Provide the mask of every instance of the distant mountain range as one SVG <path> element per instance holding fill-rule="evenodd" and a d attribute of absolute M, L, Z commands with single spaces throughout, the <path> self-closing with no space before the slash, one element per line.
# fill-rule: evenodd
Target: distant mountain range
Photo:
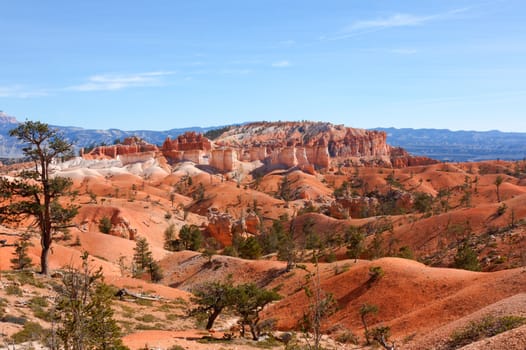
<path fill-rule="evenodd" d="M 77 151 L 83 147 L 89 147 L 102 144 L 112 144 L 117 140 L 122 140 L 131 136 L 137 136 L 153 144 L 161 145 L 167 137 L 174 138 L 188 131 L 193 131 L 201 133 L 220 128 L 222 126 L 180 128 L 163 131 L 138 130 L 126 131 L 118 129 L 98 130 L 67 126 L 51 126 L 54 128 L 59 129 L 74 146 Z M 17 158 L 22 156 L 22 146 L 16 139 L 9 136 L 9 130 L 15 128 L 19 122 L 13 117 L 8 115 L 4 112 L 0 111 L 0 158 Z"/>
<path fill-rule="evenodd" d="M 476 161 L 497 159 L 506 160 L 521 160 L 526 158 L 526 133 L 504 132 L 494 130 L 481 132 L 479 131 L 454 131 L 443 129 L 375 128 L 387 133 L 387 143 L 394 146 L 398 146 L 402 147 L 412 154 L 417 155 L 421 155 L 443 161 L 463 162 L 464 161 Z"/>
<path fill-rule="evenodd" d="M 526 133 L 517 133 L 494 131 L 481 132 L 475 131 L 453 131 L 442 129 L 374 128 L 387 133 L 387 143 L 393 146 L 398 146 L 402 147 L 412 154 L 425 156 L 444 161 L 475 161 L 495 159 L 510 160 L 520 160 L 526 158 Z M 76 127 L 52 126 L 62 131 L 66 138 L 74 144 L 76 149 L 102 144 L 113 144 L 116 139 L 122 140 L 127 137 L 137 136 L 153 144 L 161 145 L 167 137 L 174 138 L 183 133 L 189 131 L 204 133 L 222 127 L 199 127 L 179 128 L 162 131 L 137 130 L 127 131 L 116 129 L 103 130 L 87 129 Z M 17 119 L 0 111 L 0 158 L 5 159 L 22 157 L 22 145 L 15 139 L 9 136 L 9 130 L 13 129 L 18 123 Z"/>

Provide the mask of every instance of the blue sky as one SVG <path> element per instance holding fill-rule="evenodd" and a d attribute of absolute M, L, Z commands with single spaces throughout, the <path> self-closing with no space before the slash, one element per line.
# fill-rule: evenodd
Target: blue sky
<path fill-rule="evenodd" d="M 70 125 L 100 129 L 111 128 L 160 130 L 183 127 L 220 125 L 255 120 L 315 120 L 366 128 L 382 126 L 484 130 L 526 131 L 526 2 L 522 0 L 464 1 L 460 0 L 410 1 L 375 0 L 313 1 L 306 0 L 178 1 L 174 0 L 136 1 L 54 1 L 0 0 L 0 109 L 20 119 L 40 120 L 55 125 Z"/>

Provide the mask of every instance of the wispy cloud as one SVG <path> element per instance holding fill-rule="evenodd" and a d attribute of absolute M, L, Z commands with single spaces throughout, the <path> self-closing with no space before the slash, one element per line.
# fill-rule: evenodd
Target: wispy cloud
<path fill-rule="evenodd" d="M 250 69 L 224 69 L 219 72 L 220 74 L 233 75 L 246 75 L 252 73 L 252 70 Z"/>
<path fill-rule="evenodd" d="M 402 27 L 409 26 L 415 26 L 420 25 L 431 20 L 435 18 L 435 16 L 420 16 L 409 14 L 395 14 L 389 17 L 370 20 L 366 20 L 358 21 L 349 26 L 344 28 L 344 32 L 353 32 L 362 30 L 366 30 L 380 28 Z"/>
<path fill-rule="evenodd" d="M 296 45 L 296 41 L 294 40 L 283 40 L 278 43 L 278 44 L 282 46 L 292 46 Z"/>
<path fill-rule="evenodd" d="M 107 91 L 118 90 L 135 87 L 154 86 L 162 85 L 164 77 L 175 74 L 175 72 L 167 71 L 156 71 L 152 72 L 147 72 L 123 75 L 125 74 L 106 74 L 96 75 L 89 77 L 88 81 L 82 84 L 69 87 L 68 90 L 83 91 Z"/>
<path fill-rule="evenodd" d="M 281 60 L 283 61 L 278 61 L 271 64 L 272 67 L 279 68 L 285 68 L 291 66 L 291 64 L 290 62 L 286 60 Z"/>
<path fill-rule="evenodd" d="M 465 7 L 463 8 L 454 9 L 447 12 L 424 15 L 419 15 L 404 13 L 398 13 L 385 17 L 372 19 L 360 20 L 356 21 L 343 29 L 339 34 L 328 37 L 322 37 L 322 39 L 329 40 L 340 40 L 382 30 L 399 27 L 413 27 L 436 21 L 449 20 L 454 18 L 459 14 L 466 12 L 471 8 Z"/>
<path fill-rule="evenodd" d="M 0 87 L 0 98 L 18 98 L 23 99 L 27 98 L 36 97 L 47 96 L 49 92 L 42 90 L 27 90 L 24 86 L 20 85 L 16 85 L 14 86 Z"/>
<path fill-rule="evenodd" d="M 390 49 L 389 52 L 394 54 L 403 55 L 412 55 L 417 53 L 418 52 L 416 49 L 406 48 L 398 48 L 394 49 Z"/>

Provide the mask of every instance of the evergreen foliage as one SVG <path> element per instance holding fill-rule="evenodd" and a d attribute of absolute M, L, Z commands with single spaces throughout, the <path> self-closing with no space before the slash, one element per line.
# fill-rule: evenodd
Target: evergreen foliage
<path fill-rule="evenodd" d="M 112 226 L 111 220 L 109 217 L 105 216 L 100 219 L 98 227 L 100 232 L 107 234 L 109 234 L 111 230 Z"/>
<path fill-rule="evenodd" d="M 120 329 L 113 317 L 113 311 L 111 307 L 113 294 L 111 289 L 103 282 L 102 267 L 95 271 L 88 266 L 88 254 L 84 253 L 82 257 L 83 263 L 80 271 L 69 265 L 62 279 L 63 286 L 59 293 L 57 312 L 59 327 L 57 333 L 65 350 L 98 350 L 113 349 L 118 350 L 127 349 L 122 343 Z"/>
<path fill-rule="evenodd" d="M 160 281 L 163 277 L 162 272 L 159 265 L 154 260 L 147 241 L 145 237 L 139 237 L 136 241 L 136 245 L 134 249 L 134 253 L 133 260 L 135 265 L 134 276 L 136 277 L 140 275 L 145 272 L 148 272 L 152 281 L 156 282 Z"/>
<path fill-rule="evenodd" d="M 24 270 L 30 268 L 33 264 L 31 259 L 28 254 L 28 248 L 33 245 L 30 240 L 31 237 L 29 232 L 24 232 L 21 236 L 19 240 L 15 244 L 15 249 L 14 253 L 15 257 L 11 259 L 12 268 L 16 270 Z"/>
<path fill-rule="evenodd" d="M 230 275 L 224 283 L 218 281 L 208 282 L 200 286 L 193 291 L 194 296 L 191 298 L 192 302 L 198 306 L 190 311 L 190 315 L 206 317 L 207 321 L 205 329 L 211 329 L 216 319 L 224 309 L 231 306 L 234 302 L 233 286 L 231 277 Z"/>
<path fill-rule="evenodd" d="M 457 268 L 473 271 L 480 271 L 481 269 L 480 264 L 478 260 L 478 256 L 475 250 L 471 248 L 468 241 L 464 240 L 460 245 L 455 256 L 454 261 L 454 267 Z"/>
<path fill-rule="evenodd" d="M 241 330 L 242 336 L 244 336 L 244 330 L 246 325 L 248 324 L 253 340 L 258 340 L 260 335 L 257 327 L 260 320 L 260 313 L 267 304 L 280 299 L 280 296 L 275 291 L 262 289 L 258 287 L 253 283 L 248 283 L 237 286 L 233 291 L 233 295 L 235 302 L 233 306 L 234 311 L 240 316 Z"/>
<path fill-rule="evenodd" d="M 185 224 L 187 225 L 183 225 L 179 232 L 179 242 L 183 249 L 189 250 L 198 251 L 203 243 L 203 236 L 201 230 L 195 225 L 189 225 Z"/>
<path fill-rule="evenodd" d="M 55 233 L 66 231 L 77 213 L 78 207 L 71 202 L 64 204 L 63 197 L 73 197 L 76 193 L 71 190 L 72 184 L 72 179 L 56 176 L 50 177 L 50 166 L 53 161 L 59 158 L 66 158 L 72 156 L 72 145 L 63 138 L 56 129 L 52 129 L 46 124 L 39 122 L 26 121 L 10 131 L 10 136 L 15 137 L 27 145 L 23 149 L 23 153 L 34 165 L 33 169 L 21 171 L 18 178 L 12 179 L 5 177 L 0 177 L 0 196 L 3 201 L 0 207 L 0 223 L 5 221 L 12 222 L 17 222 L 28 217 L 33 217 L 40 232 L 42 249 L 40 262 L 42 274 L 48 274 L 48 256 Z"/>

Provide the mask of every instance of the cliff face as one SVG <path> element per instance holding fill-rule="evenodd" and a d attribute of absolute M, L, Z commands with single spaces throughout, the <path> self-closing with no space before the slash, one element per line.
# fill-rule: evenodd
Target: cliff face
<path fill-rule="evenodd" d="M 419 156 L 412 156 L 406 151 L 402 148 L 398 147 L 392 147 L 390 157 L 393 167 L 397 168 L 401 168 L 409 166 L 414 166 L 435 164 L 439 162 L 439 161 L 427 157 Z"/>
<path fill-rule="evenodd" d="M 212 146 L 211 142 L 201 134 L 198 134 L 194 132 L 187 132 L 173 140 L 169 138 L 166 139 L 161 148 L 162 153 L 170 163 L 174 163 L 184 161 L 191 161 L 197 164 L 203 164 L 204 160 L 203 159 L 204 155 L 211 150 Z"/>
<path fill-rule="evenodd" d="M 234 170 L 236 166 L 238 159 L 237 151 L 231 148 L 227 148 L 225 149 L 215 149 L 210 152 L 209 164 L 213 167 L 221 172 L 229 172 Z"/>
<path fill-rule="evenodd" d="M 408 166 L 433 164 L 437 161 L 424 157 L 413 157 L 402 149 L 389 146 L 386 142 L 386 133 L 382 131 L 371 131 L 324 123 L 303 122 L 253 123 L 231 129 L 224 133 L 214 144 L 203 135 L 192 132 L 188 132 L 173 139 L 167 138 L 159 151 L 171 164 L 183 161 L 209 165 L 220 172 L 235 171 L 239 161 L 262 161 L 269 169 L 297 167 L 308 173 L 314 173 L 316 169 L 326 169 L 343 161 L 350 161 L 356 165 L 406 167 Z M 83 156 L 90 157 L 103 157 L 116 158 L 120 156 L 122 161 L 128 163 L 151 157 L 160 149 L 137 138 L 126 138 L 122 145 L 100 146 Z"/>
<path fill-rule="evenodd" d="M 327 123 L 301 122 L 286 122 L 268 123 L 262 122 L 249 124 L 231 129 L 223 134 L 216 142 L 218 146 L 239 148 L 249 161 L 261 160 L 271 167 L 286 167 L 313 168 L 321 169 L 330 167 L 331 160 L 346 159 L 351 159 L 358 164 L 402 167 L 414 165 L 432 164 L 436 161 L 423 157 L 413 157 L 403 150 L 389 146 L 386 142 L 386 133 L 382 131 L 373 131 L 358 129 Z"/>

